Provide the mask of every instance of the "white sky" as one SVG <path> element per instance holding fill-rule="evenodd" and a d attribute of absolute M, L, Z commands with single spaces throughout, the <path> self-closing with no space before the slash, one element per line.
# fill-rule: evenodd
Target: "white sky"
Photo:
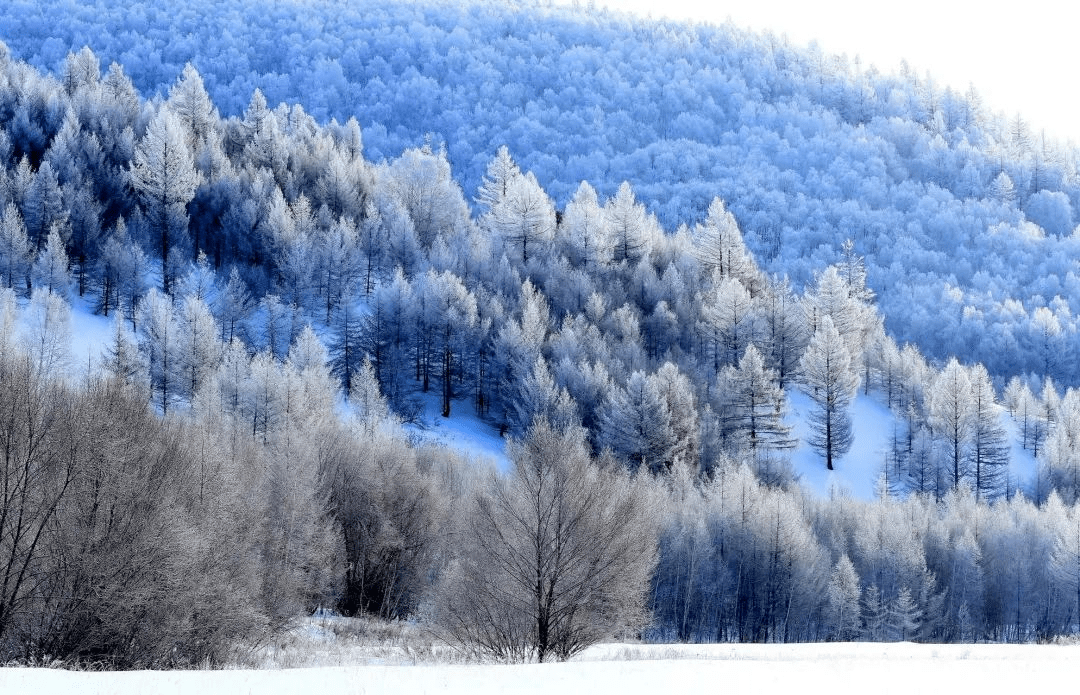
<path fill-rule="evenodd" d="M 1074 71 L 1080 62 L 1079 8 L 1064 0 L 1026 0 L 1021 2 L 928 0 L 881 3 L 868 0 L 595 0 L 596 4 L 660 18 L 708 20 L 720 24 L 730 17 L 735 26 L 786 35 L 793 44 L 804 45 L 816 39 L 825 53 L 860 57 L 864 66 L 875 64 L 882 73 L 896 72 L 903 58 L 922 76 L 928 71 L 940 86 L 950 85 L 962 92 L 972 83 L 990 109 L 1014 115 L 1018 110 L 1036 133 L 1044 127 L 1049 136 L 1080 143 L 1080 91 Z"/>

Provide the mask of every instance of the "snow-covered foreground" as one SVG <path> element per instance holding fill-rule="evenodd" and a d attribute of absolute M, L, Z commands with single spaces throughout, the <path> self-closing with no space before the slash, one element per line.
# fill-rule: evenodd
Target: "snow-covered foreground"
<path fill-rule="evenodd" d="M 1080 647 L 1028 645 L 922 645 L 904 644 L 878 644 L 605 646 L 594 648 L 572 663 L 510 665 L 352 666 L 286 670 L 95 673 L 34 669 L 0 669 L 0 692 L 45 695 L 53 693 L 209 693 L 390 693 L 543 693 L 611 692 L 623 694 L 667 692 L 696 685 L 707 689 L 701 692 L 899 693 L 958 692 L 1023 692 L 1071 682 L 1080 666 Z"/>

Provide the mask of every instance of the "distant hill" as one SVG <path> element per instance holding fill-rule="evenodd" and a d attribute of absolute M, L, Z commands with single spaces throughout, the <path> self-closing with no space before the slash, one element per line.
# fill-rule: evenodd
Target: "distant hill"
<path fill-rule="evenodd" d="M 195 65 L 222 116 L 241 114 L 256 87 L 270 103 L 298 102 L 319 121 L 356 116 L 363 129 L 366 159 L 380 162 L 428 140 L 443 147 L 469 201 L 500 144 L 564 207 L 582 179 L 609 197 L 623 180 L 668 230 L 701 221 L 713 196 L 724 198 L 765 271 L 789 276 L 797 287 L 812 280 L 813 271 L 838 259 L 840 242 L 850 237 L 867 262 L 868 280 L 897 340 L 916 342 L 931 357 L 983 361 L 994 374 L 1047 373 L 1060 382 L 1076 385 L 1080 299 L 1073 228 L 1080 197 L 1075 152 L 1028 128 L 1021 117 L 987 113 L 975 91 L 959 94 L 917 74 L 883 75 L 874 69 L 733 27 L 646 21 L 595 9 L 450 2 L 352 4 L 324 1 L 266 3 L 248 0 L 225 4 L 209 2 L 48 3 L 12 0 L 0 18 L 0 37 L 18 58 L 59 73 L 67 53 L 89 44 L 105 66 L 118 60 L 141 92 L 165 94 L 188 61 Z"/>

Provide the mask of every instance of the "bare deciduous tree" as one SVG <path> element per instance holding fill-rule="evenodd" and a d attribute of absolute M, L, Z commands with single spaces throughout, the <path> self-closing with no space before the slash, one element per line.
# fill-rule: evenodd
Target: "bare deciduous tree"
<path fill-rule="evenodd" d="M 502 660 L 567 659 L 595 642 L 623 630 L 641 628 L 647 616 L 645 598 L 656 559 L 656 534 L 651 526 L 645 476 L 634 480 L 620 470 L 599 468 L 589 459 L 582 430 L 557 431 L 542 419 L 533 425 L 524 439 L 508 446 L 514 469 L 508 476 L 493 478 L 488 491 L 478 495 L 471 515 L 465 522 L 459 544 L 461 554 L 441 586 L 437 598 L 437 618 L 449 642 Z"/>

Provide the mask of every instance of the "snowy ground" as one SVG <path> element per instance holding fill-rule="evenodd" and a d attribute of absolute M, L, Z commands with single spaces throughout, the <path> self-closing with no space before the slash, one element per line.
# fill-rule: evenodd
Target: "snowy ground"
<path fill-rule="evenodd" d="M 441 414 L 441 398 L 438 393 L 430 392 L 422 400 L 422 408 L 416 423 L 407 425 L 406 429 L 419 441 L 442 445 L 469 456 L 478 462 L 490 463 L 502 471 L 508 470 L 510 465 L 505 453 L 505 441 L 496 428 L 478 417 L 468 399 L 456 400 L 451 403 L 451 416 L 445 419 Z"/>
<path fill-rule="evenodd" d="M 0 693 L 48 695 L 55 693 L 258 693 L 266 695 L 281 693 L 366 693 L 437 693 L 478 695 L 485 693 L 557 694 L 610 692 L 625 695 L 671 692 L 791 693 L 887 693 L 1044 692 L 1073 681 L 1080 665 L 1080 647 L 1027 645 L 922 645 L 902 644 L 706 645 L 643 646 L 637 645 L 606 645 L 593 648 L 571 663 L 508 665 L 333 666 L 307 669 L 163 672 L 94 673 L 36 669 L 0 669 Z"/>
<path fill-rule="evenodd" d="M 894 428 L 902 425 L 874 392 L 867 396 L 860 391 L 851 407 L 854 438 L 851 451 L 834 461 L 834 471 L 827 471 L 823 457 L 806 443 L 809 436 L 808 417 L 815 404 L 808 396 L 798 389 L 790 389 L 787 393 L 789 401 L 789 412 L 787 420 L 799 442 L 791 457 L 793 467 L 804 487 L 819 497 L 828 497 L 842 492 L 856 499 L 870 500 L 875 498 L 879 479 L 894 435 Z M 1002 408 L 1001 421 L 1006 431 L 1010 449 L 1010 488 L 1029 490 L 1036 475 L 1036 462 L 1031 452 L 1021 448 L 1016 423 Z"/>
<path fill-rule="evenodd" d="M 91 297 L 87 296 L 81 298 L 76 295 L 72 297 L 71 327 L 72 331 L 72 343 L 70 352 L 76 378 L 80 378 L 88 374 L 88 369 L 96 371 L 101 363 L 103 354 L 113 337 L 114 316 L 105 317 L 93 314 Z M 130 322 L 126 325 L 130 330 Z"/>
<path fill-rule="evenodd" d="M 808 490 L 821 497 L 844 492 L 857 499 L 869 500 L 874 498 L 878 478 L 882 471 L 893 432 L 894 418 L 890 410 L 873 397 L 859 393 L 851 407 L 854 439 L 851 450 L 839 459 L 834 459 L 834 471 L 827 470 L 824 458 L 806 443 L 810 433 L 807 418 L 815 406 L 809 396 L 796 389 L 787 391 L 789 402 L 788 424 L 793 425 L 793 434 L 800 442 L 792 454 L 792 464 L 802 483 Z"/>

